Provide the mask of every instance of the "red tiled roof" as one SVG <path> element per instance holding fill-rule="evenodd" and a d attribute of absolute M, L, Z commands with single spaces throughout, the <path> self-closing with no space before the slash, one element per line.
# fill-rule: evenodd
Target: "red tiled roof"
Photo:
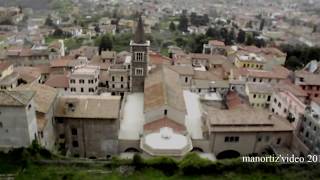
<path fill-rule="evenodd" d="M 50 66 L 53 67 L 67 67 L 72 60 L 72 58 L 70 57 L 63 57 L 63 58 L 50 61 Z"/>
<path fill-rule="evenodd" d="M 225 46 L 225 43 L 221 41 L 215 40 L 210 40 L 208 44 L 210 45 L 217 46 Z"/>
<path fill-rule="evenodd" d="M 149 56 L 151 64 L 157 64 L 170 63 L 171 61 L 172 60 L 168 57 L 162 56 L 161 54 L 157 53 L 150 53 Z"/>
<path fill-rule="evenodd" d="M 229 109 L 234 109 L 243 105 L 244 104 L 243 102 L 237 93 L 233 91 L 232 91 L 228 92 L 228 93 L 226 97 L 226 102 Z"/>
<path fill-rule="evenodd" d="M 67 75 L 65 74 L 52 74 L 54 75 L 50 75 L 48 79 L 45 83 L 46 85 L 56 88 L 65 88 L 69 87 L 69 79 Z"/>
<path fill-rule="evenodd" d="M 8 68 L 11 64 L 6 62 L 0 62 L 0 72 Z"/>
<path fill-rule="evenodd" d="M 153 131 L 157 131 L 161 128 L 164 127 L 168 127 L 172 128 L 175 132 L 182 132 L 186 130 L 185 126 L 174 121 L 170 119 L 165 117 L 165 118 L 160 119 L 146 124 L 144 126 L 144 130 Z"/>

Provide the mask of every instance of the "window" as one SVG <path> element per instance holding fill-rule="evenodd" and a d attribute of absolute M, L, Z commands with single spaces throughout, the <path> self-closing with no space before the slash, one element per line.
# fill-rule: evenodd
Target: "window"
<path fill-rule="evenodd" d="M 239 136 L 235 137 L 235 142 L 239 142 L 239 137 L 237 137 Z"/>
<path fill-rule="evenodd" d="M 288 112 L 287 111 L 286 107 L 285 109 L 284 107 L 284 113 Z"/>
<path fill-rule="evenodd" d="M 0 128 L 3 128 L 3 124 L 4 123 L 0 122 Z"/>
<path fill-rule="evenodd" d="M 278 138 L 277 140 L 277 144 L 280 144 L 281 142 L 281 138 Z"/>
<path fill-rule="evenodd" d="M 75 82 L 75 79 L 71 79 L 70 82 L 72 84 L 76 83 Z"/>
<path fill-rule="evenodd" d="M 115 81 L 115 77 L 113 75 L 112 77 L 112 81 Z"/>
<path fill-rule="evenodd" d="M 270 138 L 269 136 L 266 136 L 265 139 L 266 142 L 268 142 Z"/>
<path fill-rule="evenodd" d="M 30 103 L 28 106 L 28 110 L 30 110 L 32 106 Z"/>
<path fill-rule="evenodd" d="M 189 82 L 188 81 L 188 77 L 185 77 L 185 83 Z"/>
<path fill-rule="evenodd" d="M 115 86 L 116 85 L 112 84 L 112 88 L 115 88 Z"/>
<path fill-rule="evenodd" d="M 229 137 L 225 137 L 225 141 L 224 139 L 225 142 L 229 142 Z"/>
<path fill-rule="evenodd" d="M 73 141 L 72 144 L 73 147 L 79 147 L 78 141 Z"/>
<path fill-rule="evenodd" d="M 256 78 L 253 78 L 253 82 L 256 82 Z"/>
<path fill-rule="evenodd" d="M 255 95 L 254 93 L 253 98 L 256 98 L 256 94 Z"/>
<path fill-rule="evenodd" d="M 94 92 L 94 88 L 89 88 L 89 92 Z"/>
<path fill-rule="evenodd" d="M 121 88 L 123 88 L 123 84 L 121 84 Z"/>
<path fill-rule="evenodd" d="M 84 92 L 84 88 L 81 88 L 81 92 Z"/>
<path fill-rule="evenodd" d="M 121 77 L 121 81 L 122 83 L 124 79 L 122 75 Z"/>
<path fill-rule="evenodd" d="M 281 107 L 281 103 L 279 101 L 278 106 L 280 109 Z"/>
<path fill-rule="evenodd" d="M 76 128 L 72 128 L 71 131 L 72 136 L 73 135 L 77 135 L 77 129 Z"/>
<path fill-rule="evenodd" d="M 65 134 L 60 134 L 59 137 L 60 139 L 64 139 L 65 138 Z"/>
<path fill-rule="evenodd" d="M 61 124 L 65 123 L 64 122 L 63 118 L 58 118 L 56 119 L 57 123 Z"/>
<path fill-rule="evenodd" d="M 94 82 L 94 80 L 88 80 L 89 85 L 90 84 L 93 84 Z"/>
<path fill-rule="evenodd" d="M 167 115 L 167 109 L 164 110 L 164 115 Z"/>
<path fill-rule="evenodd" d="M 84 84 L 85 81 L 82 79 L 80 79 L 79 82 L 80 84 Z"/>
<path fill-rule="evenodd" d="M 76 88 L 71 88 L 71 90 L 70 88 L 71 92 L 76 92 Z"/>
<path fill-rule="evenodd" d="M 143 76 L 143 68 L 135 68 L 135 75 L 138 76 Z"/>
<path fill-rule="evenodd" d="M 232 142 L 234 141 L 234 137 L 231 137 L 229 138 L 231 143 Z"/>
<path fill-rule="evenodd" d="M 144 58 L 143 59 L 144 53 L 145 52 L 135 52 L 135 60 L 138 62 L 143 62 Z"/>
<path fill-rule="evenodd" d="M 39 134 L 39 135 L 42 139 L 44 136 L 43 131 L 40 131 Z"/>
<path fill-rule="evenodd" d="M 258 142 L 261 142 L 262 138 L 260 137 L 258 137 Z"/>
<path fill-rule="evenodd" d="M 225 142 L 239 142 L 239 137 L 237 136 L 232 136 L 228 137 L 229 136 L 225 137 Z"/>

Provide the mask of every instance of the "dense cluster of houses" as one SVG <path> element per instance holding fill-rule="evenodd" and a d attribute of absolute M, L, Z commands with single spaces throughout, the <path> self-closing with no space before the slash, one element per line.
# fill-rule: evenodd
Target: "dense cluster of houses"
<path fill-rule="evenodd" d="M 130 43 L 130 52 L 103 51 L 99 55 L 97 47 L 85 46 L 65 54 L 62 40 L 49 47 L 34 47 L 30 49 L 8 49 L 8 54 L 0 61 L 0 150 L 8 150 L 12 148 L 29 146 L 35 140 L 42 146 L 52 151 L 75 157 L 100 158 L 109 158 L 114 155 L 139 152 L 147 156 L 169 156 L 180 157 L 191 151 L 195 151 L 211 159 L 233 157 L 250 154 L 261 155 L 271 151 L 277 154 L 288 153 L 303 155 L 320 152 L 320 139 L 317 135 L 320 131 L 319 119 L 320 109 L 320 63 L 312 62 L 303 69 L 293 72 L 283 67 L 287 55 L 274 47 L 260 48 L 242 45 L 226 46 L 223 42 L 212 41 L 204 45 L 204 53 L 186 53 L 177 47 L 170 47 L 171 59 L 149 49 L 150 43 L 145 37 L 142 17 L 138 21 L 134 37 Z"/>

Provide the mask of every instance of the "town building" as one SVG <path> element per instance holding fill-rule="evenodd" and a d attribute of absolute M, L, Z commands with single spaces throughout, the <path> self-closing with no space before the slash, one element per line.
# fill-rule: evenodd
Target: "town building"
<path fill-rule="evenodd" d="M 82 66 L 80 66 L 75 68 L 69 75 L 69 82 L 70 94 L 81 95 L 92 95 L 97 94 L 98 91 L 99 79 L 100 70 L 98 66 L 86 65 Z"/>
<path fill-rule="evenodd" d="M 54 150 L 55 148 L 56 136 L 55 138 L 54 119 L 54 111 L 55 111 L 58 94 L 58 90 L 49 86 L 35 83 L 36 84 L 32 84 L 22 85 L 14 89 L 14 90 L 21 91 L 34 91 L 35 93 L 34 99 L 36 115 L 37 129 L 38 139 L 37 139 L 39 144 L 45 148 L 49 150 Z"/>
<path fill-rule="evenodd" d="M 0 62 L 0 90 L 9 90 L 16 87 L 18 85 L 18 81 L 19 75 L 16 71 L 15 73 L 13 69 L 13 64 L 2 62 Z"/>
<path fill-rule="evenodd" d="M 131 54 L 132 60 L 131 59 L 130 78 L 130 84 L 131 92 L 143 92 L 144 88 L 144 81 L 148 74 L 149 52 L 150 41 L 146 41 L 144 35 L 144 31 L 142 18 L 140 15 L 138 22 L 134 38 L 130 43 Z"/>
<path fill-rule="evenodd" d="M 265 60 L 264 57 L 260 56 L 256 55 L 258 54 L 251 53 L 247 54 L 248 53 L 239 53 L 237 54 L 236 55 L 234 61 L 235 66 L 239 68 L 245 68 L 256 69 L 260 70 L 264 69 Z"/>
<path fill-rule="evenodd" d="M 211 54 L 211 55 L 215 54 L 219 54 L 224 55 L 225 53 L 225 43 L 221 41 L 215 40 L 211 40 L 207 43 L 209 44 L 203 44 L 203 54 Z"/>
<path fill-rule="evenodd" d="M 270 148 L 276 151 L 290 146 L 291 142 L 293 129 L 289 123 L 283 118 L 276 115 L 272 115 L 264 109 L 254 109 L 244 106 L 238 106 L 238 107 L 226 110 L 226 109 L 209 108 L 208 113 L 208 118 L 206 121 L 207 128 L 205 133 L 208 133 L 210 144 L 210 150 L 216 155 L 217 159 L 222 159 L 228 157 L 237 157 L 241 155 L 256 154 L 262 154 L 267 153 L 268 149 Z"/>
<path fill-rule="evenodd" d="M 31 145 L 34 140 L 37 140 L 38 135 L 37 130 L 37 122 L 36 118 L 34 98 L 35 92 L 31 91 L 5 91 L 1 90 L 0 93 L 0 146 L 2 150 L 8 150 L 12 148 L 27 147 Z"/>
<path fill-rule="evenodd" d="M 307 94 L 309 99 L 314 98 L 312 97 L 316 98 L 319 97 L 320 93 L 320 83 L 319 78 L 320 80 L 320 74 L 316 74 L 304 71 L 296 71 L 294 74 L 294 80 L 295 84 L 300 86 Z"/>
<path fill-rule="evenodd" d="M 99 158 L 107 158 L 118 153 L 118 138 L 119 124 L 120 96 L 89 96 L 84 95 L 80 96 L 65 96 L 59 97 L 56 110 L 55 111 L 55 119 L 58 147 L 60 151 L 71 154 L 71 155 L 76 157 Z"/>
<path fill-rule="evenodd" d="M 298 136 L 303 142 L 311 151 L 311 152 L 315 154 L 319 154 L 320 152 L 320 141 L 319 134 L 320 126 L 319 122 L 320 108 L 320 103 L 319 98 L 316 98 L 312 100 L 310 107 L 308 107 L 304 114 L 301 118 L 301 122 L 299 130 Z"/>
<path fill-rule="evenodd" d="M 271 96 L 273 92 L 273 89 L 271 85 L 266 83 L 248 83 L 246 84 L 246 88 L 245 90 L 249 99 L 250 104 L 252 107 L 263 108 L 269 108 L 271 100 Z"/>

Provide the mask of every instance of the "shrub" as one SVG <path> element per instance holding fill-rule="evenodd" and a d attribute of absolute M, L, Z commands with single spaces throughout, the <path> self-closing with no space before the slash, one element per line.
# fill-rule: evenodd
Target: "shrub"
<path fill-rule="evenodd" d="M 210 171 L 210 167 L 212 167 L 212 163 L 211 161 L 206 159 L 202 159 L 198 154 L 194 153 L 190 153 L 186 155 L 179 164 L 179 167 L 183 173 L 183 174 L 187 175 L 204 174 L 209 173 Z"/>
<path fill-rule="evenodd" d="M 144 164 L 144 162 L 140 155 L 138 154 L 134 154 L 132 162 L 132 164 L 136 169 L 140 169 L 143 168 Z"/>
<path fill-rule="evenodd" d="M 154 159 L 147 160 L 145 164 L 149 167 L 162 171 L 165 175 L 173 175 L 179 168 L 177 162 L 173 159 L 169 157 L 158 157 L 156 158 L 152 158 Z"/>

